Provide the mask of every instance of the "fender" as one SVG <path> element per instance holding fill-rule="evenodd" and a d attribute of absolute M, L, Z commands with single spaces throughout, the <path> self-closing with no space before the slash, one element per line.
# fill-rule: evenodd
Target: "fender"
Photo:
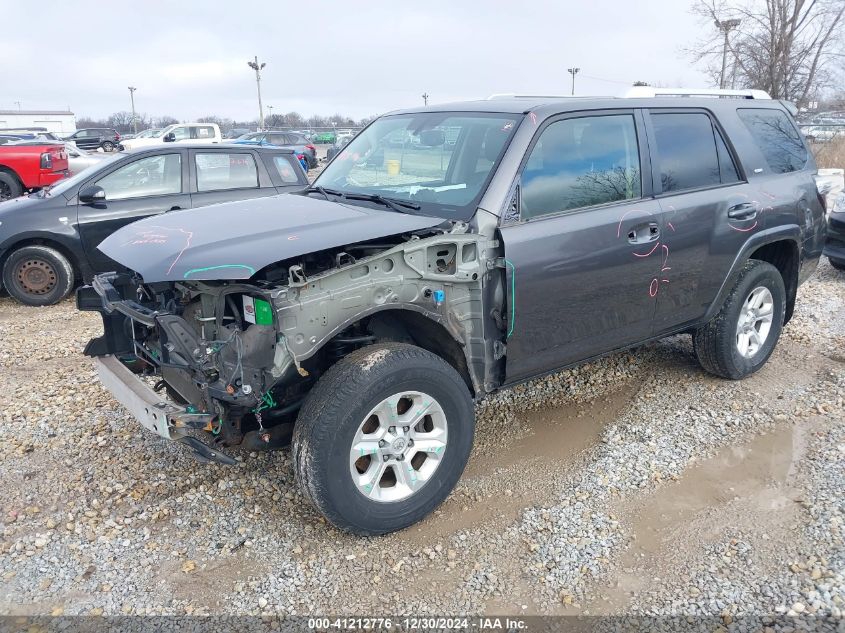
<path fill-rule="evenodd" d="M 66 226 L 57 226 L 55 231 L 29 231 L 15 234 L 0 244 L 0 270 L 11 252 L 19 246 L 36 243 L 43 244 L 47 246 L 55 246 L 69 258 L 77 273 L 85 280 L 89 280 L 93 274 L 92 270 L 84 254 L 79 252 L 80 240 L 74 224 L 69 221 Z"/>
<path fill-rule="evenodd" d="M 788 240 L 794 242 L 799 251 L 799 270 L 803 253 L 801 247 L 801 228 L 796 224 L 787 224 L 760 231 L 748 239 L 738 253 L 715 298 L 711 304 L 701 322 L 706 323 L 717 314 L 735 283 L 743 266 L 753 252 L 761 247 L 774 242 Z"/>

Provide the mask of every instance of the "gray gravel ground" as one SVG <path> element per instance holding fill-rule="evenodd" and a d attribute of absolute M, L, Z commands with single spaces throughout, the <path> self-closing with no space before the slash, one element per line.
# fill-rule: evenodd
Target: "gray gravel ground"
<path fill-rule="evenodd" d="M 169 444 L 144 431 L 99 386 L 91 362 L 79 355 L 85 341 L 101 331 L 98 315 L 76 312 L 71 300 L 47 309 L 26 308 L 0 297 L 0 414 L 6 438 L 1 447 L 0 614 L 172 614 L 453 613 L 713 615 L 726 624 L 748 615 L 793 613 L 840 616 L 845 606 L 843 523 L 845 506 L 845 277 L 825 263 L 799 293 L 798 310 L 766 368 L 746 381 L 728 382 L 706 375 L 695 363 L 688 337 L 680 336 L 559 373 L 499 394 L 479 406 L 476 446 L 462 482 L 442 507 L 417 527 L 384 538 L 356 538 L 333 529 L 301 498 L 294 484 L 289 452 L 240 456 L 238 467 L 198 464 L 181 445 Z"/>

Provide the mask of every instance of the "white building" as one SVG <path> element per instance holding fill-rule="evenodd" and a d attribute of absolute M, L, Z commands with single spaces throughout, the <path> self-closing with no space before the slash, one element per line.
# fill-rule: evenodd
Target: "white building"
<path fill-rule="evenodd" d="M 76 123 L 75 114 L 69 111 L 27 110 L 0 110 L 0 128 L 13 128 L 44 127 L 47 131 L 59 134 L 70 134 L 76 130 Z"/>

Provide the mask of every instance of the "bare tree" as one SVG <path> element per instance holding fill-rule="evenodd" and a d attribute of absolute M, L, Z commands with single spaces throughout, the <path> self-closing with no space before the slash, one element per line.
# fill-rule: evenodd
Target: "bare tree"
<path fill-rule="evenodd" d="M 803 107 L 808 101 L 830 85 L 833 78 L 842 71 L 845 2 L 841 0 L 695 0 L 692 9 L 713 31 L 688 52 L 693 60 L 704 64 L 716 84 L 720 73 L 725 33 L 717 26 L 727 20 L 739 20 L 739 25 L 731 32 L 726 44 L 731 65 L 729 77 L 739 86 L 764 90 L 774 98 L 788 99 Z"/>

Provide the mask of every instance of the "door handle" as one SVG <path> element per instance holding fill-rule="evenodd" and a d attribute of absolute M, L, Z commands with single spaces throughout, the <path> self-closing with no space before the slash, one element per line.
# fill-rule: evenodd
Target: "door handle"
<path fill-rule="evenodd" d="M 652 222 L 639 225 L 630 230 L 627 235 L 629 243 L 638 244 L 652 242 L 660 238 L 660 233 L 659 224 Z"/>
<path fill-rule="evenodd" d="M 173 206 L 168 210 L 170 211 L 181 210 L 181 207 L 179 206 Z"/>
<path fill-rule="evenodd" d="M 757 212 L 756 205 L 747 202 L 734 205 L 729 207 L 727 215 L 732 219 L 750 219 L 756 216 Z"/>

